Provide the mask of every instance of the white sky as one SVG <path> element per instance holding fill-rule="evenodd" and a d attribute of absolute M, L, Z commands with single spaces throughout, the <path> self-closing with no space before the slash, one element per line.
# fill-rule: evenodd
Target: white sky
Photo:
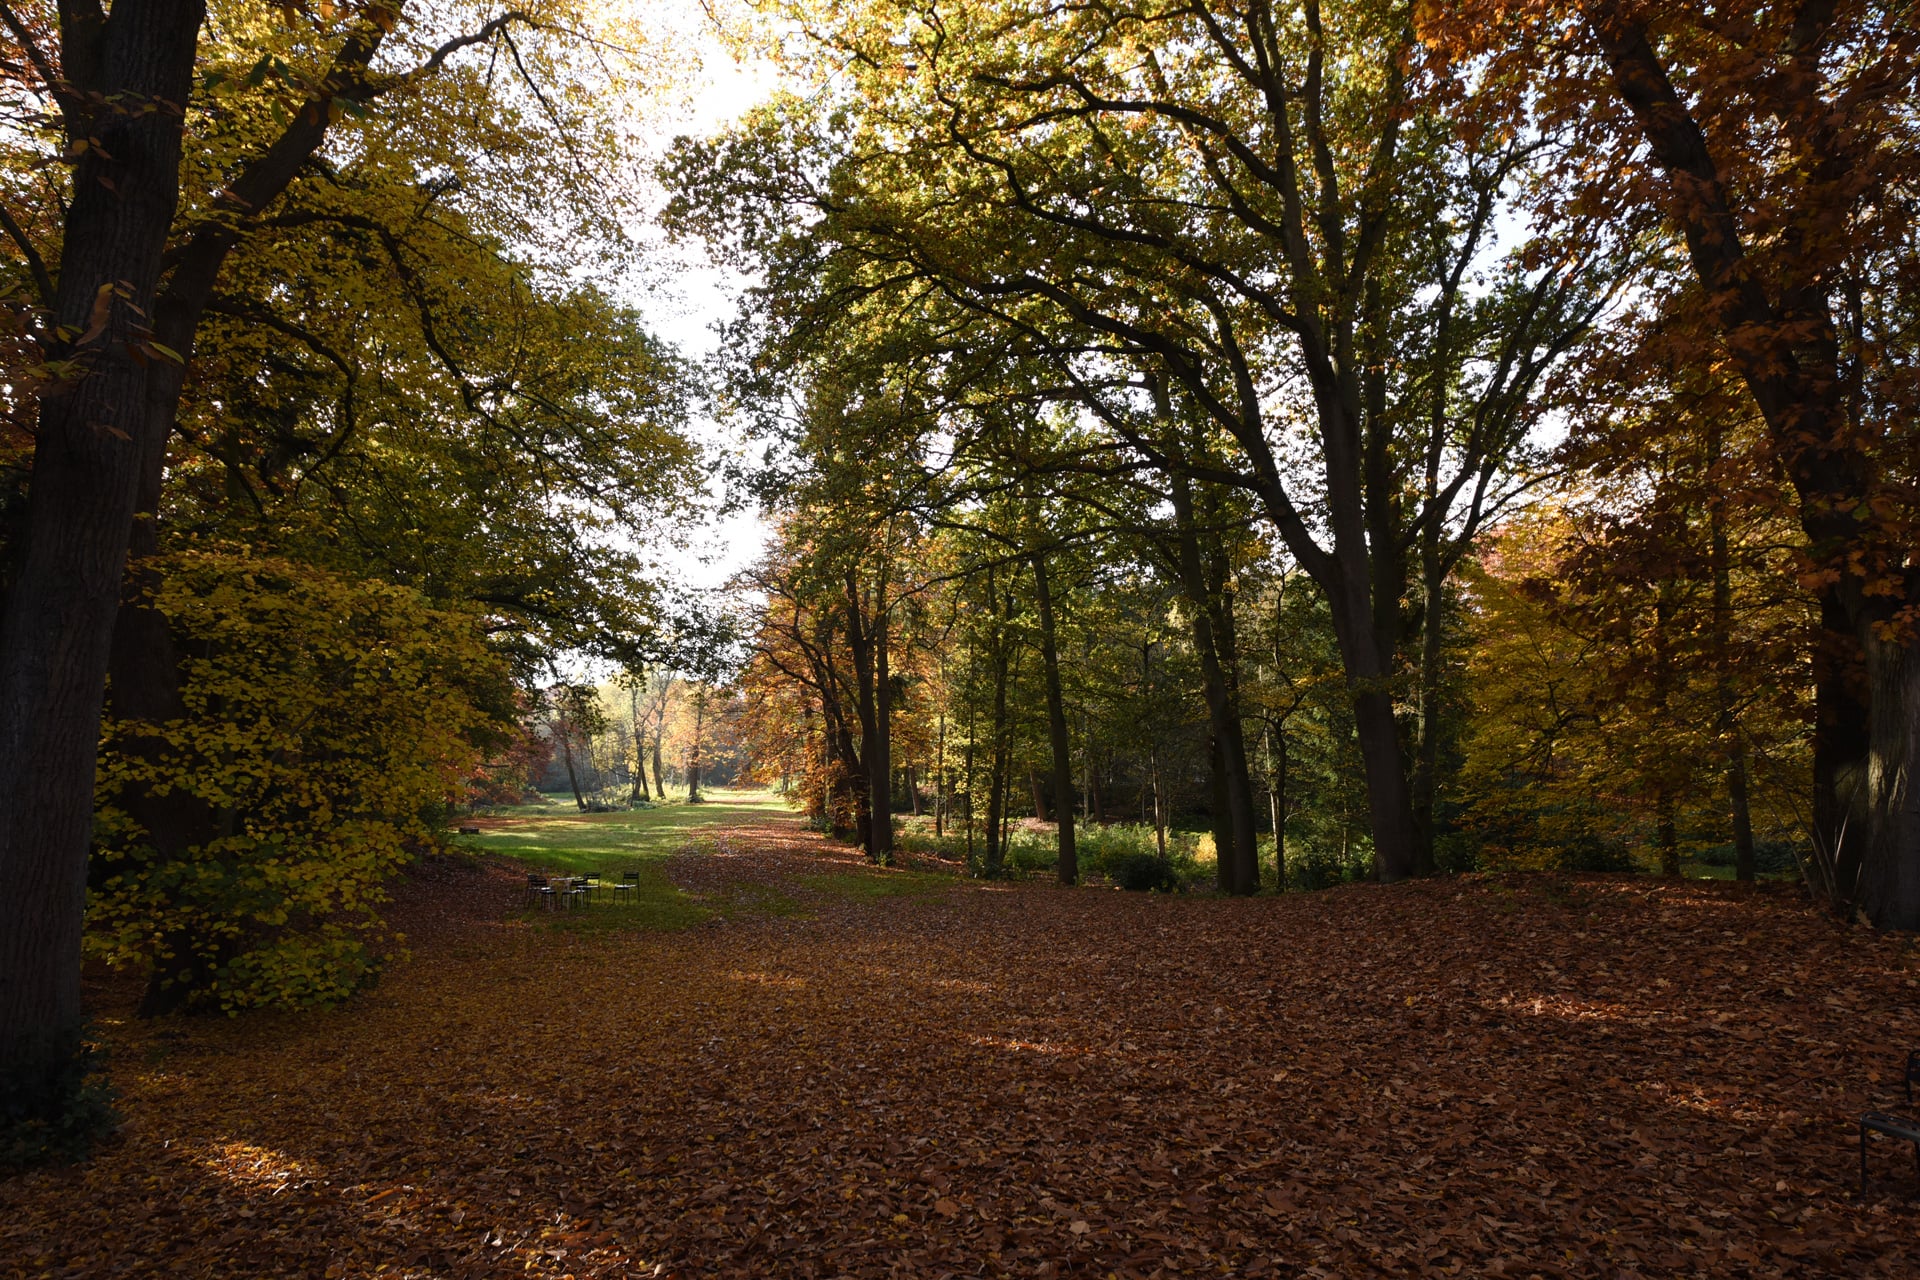
<path fill-rule="evenodd" d="M 677 135 L 709 136 L 722 131 L 772 94 L 778 75 L 766 61 L 738 56 L 719 36 L 705 4 L 697 0 L 651 0 L 648 20 L 668 32 L 674 60 L 692 71 L 684 100 L 660 106 L 660 152 Z M 715 327 L 733 316 L 739 295 L 748 282 L 706 260 L 698 245 L 669 246 L 661 238 L 652 265 L 659 274 L 646 282 L 646 298 L 641 304 L 648 329 L 677 347 L 686 358 L 698 363 L 714 354 L 717 346 Z M 755 511 L 747 511 L 707 524 L 696 535 L 684 553 L 668 552 L 668 569 L 695 587 L 717 587 L 760 555 L 769 531 Z M 738 443 L 736 435 L 727 423 L 708 420 L 695 424 L 695 437 L 723 449 Z"/>

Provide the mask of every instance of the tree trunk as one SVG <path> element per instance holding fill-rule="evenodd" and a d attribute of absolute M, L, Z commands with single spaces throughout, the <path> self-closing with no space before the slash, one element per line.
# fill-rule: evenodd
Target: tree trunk
<path fill-rule="evenodd" d="M 1044 555 L 1035 554 L 1031 561 L 1035 575 L 1052 764 L 1052 777 L 1058 826 L 1058 882 L 1063 885 L 1077 885 L 1078 869 L 1072 782 L 1072 762 L 1057 655 L 1057 631 L 1050 584 Z"/>
<path fill-rule="evenodd" d="M 663 736 L 662 726 L 657 724 L 652 741 L 651 752 L 651 762 L 655 789 L 654 793 L 663 803 L 667 797 L 667 790 L 664 778 L 662 740 Z"/>
<path fill-rule="evenodd" d="M 1434 850 L 1437 778 L 1440 737 L 1438 714 L 1444 638 L 1443 613 L 1445 581 L 1437 534 L 1423 538 L 1422 555 L 1423 610 L 1411 787 L 1414 822 L 1417 830 L 1414 874 L 1428 877 L 1436 871 Z"/>
<path fill-rule="evenodd" d="M 944 705 L 937 720 L 936 747 L 934 813 L 936 840 L 944 835 L 951 789 L 945 758 L 946 736 L 946 723 Z"/>
<path fill-rule="evenodd" d="M 1720 423 L 1716 416 L 1708 425 L 1706 454 L 1712 591 L 1710 640 L 1715 667 L 1716 729 L 1724 755 L 1737 881 L 1751 883 L 1757 876 L 1748 793 L 1748 774 L 1745 742 L 1736 719 L 1736 683 L 1733 672 L 1731 567 L 1725 508 L 1726 491 L 1715 475 L 1721 459 Z"/>
<path fill-rule="evenodd" d="M 1006 592 L 1006 609 L 996 630 L 993 667 L 994 695 L 992 726 L 993 747 L 985 841 L 985 873 L 988 878 L 997 878 L 1002 873 L 1005 853 L 1004 828 L 1006 787 L 1009 762 L 1009 736 L 1007 722 L 1007 693 L 1009 678 L 1011 640 L 1006 625 L 1011 619 L 1011 587 Z"/>
<path fill-rule="evenodd" d="M 632 773 L 630 793 L 630 803 L 635 804 L 651 799 L 647 788 L 644 723 L 639 708 L 639 687 L 637 681 L 630 689 L 630 717 L 632 741 Z"/>
<path fill-rule="evenodd" d="M 1670 581 L 1663 579 L 1657 584 L 1654 617 L 1653 643 L 1655 723 L 1662 723 L 1668 719 L 1673 674 L 1670 652 L 1670 628 L 1671 618 Z M 1666 759 L 1656 756 L 1656 767 L 1659 771 L 1655 786 L 1656 820 L 1656 840 L 1663 876 L 1678 878 L 1681 874 L 1672 780 L 1672 766 Z"/>
<path fill-rule="evenodd" d="M 703 798 L 700 791 L 703 764 L 701 753 L 701 741 L 704 724 L 704 711 L 707 695 L 705 683 L 696 685 L 694 700 L 695 717 L 686 766 L 688 803 L 703 803 Z"/>
<path fill-rule="evenodd" d="M 1920 637 L 1902 643 L 1886 640 L 1870 629 L 1863 639 L 1870 690 L 1869 765 L 1865 775 L 1866 805 L 1873 819 L 1865 845 L 1859 899 L 1871 922 L 1878 928 L 1920 930 L 1920 778 L 1915 778 L 1920 769 Z"/>
<path fill-rule="evenodd" d="M 1284 724 L 1275 733 L 1277 744 L 1277 766 L 1274 771 L 1270 799 L 1274 829 L 1276 854 L 1277 891 L 1285 892 L 1287 878 L 1286 850 L 1286 825 L 1288 817 L 1288 748 Z"/>
<path fill-rule="evenodd" d="M 1839 569 L 1838 580 L 1819 590 L 1822 630 L 1814 658 L 1816 697 L 1813 796 L 1814 870 L 1835 909 L 1862 912 L 1881 927 L 1920 928 L 1920 836 L 1914 833 L 1910 746 L 1920 729 L 1920 710 L 1905 691 L 1913 641 L 1889 641 L 1880 629 L 1894 623 L 1900 597 L 1866 590 L 1880 560 L 1891 554 L 1908 602 L 1920 594 L 1920 573 L 1899 570 L 1899 550 L 1874 545 L 1876 517 L 1867 503 L 1876 466 L 1863 450 L 1845 398 L 1849 379 L 1838 364 L 1843 345 L 1825 305 L 1824 258 L 1781 262 L 1777 302 L 1747 258 L 1750 227 L 1743 225 L 1705 134 L 1671 80 L 1637 14 L 1612 0 L 1588 0 L 1582 7 L 1622 100 L 1631 109 L 1656 163 L 1679 195 L 1668 211 L 1685 234 L 1689 255 L 1726 345 L 1764 418 L 1778 459 L 1800 499 L 1800 522 L 1818 559 Z M 1838 146 L 1815 146 L 1816 167 L 1804 177 L 1808 192 L 1838 184 L 1858 158 Z M 1831 140 L 1827 108 L 1813 86 L 1795 83 L 1792 97 L 1807 114 L 1795 123 Z"/>
<path fill-rule="evenodd" d="M 1245 896 L 1258 891 L 1257 825 L 1254 816 L 1253 790 L 1237 696 L 1237 655 L 1233 637 L 1232 601 L 1224 586 L 1224 564 L 1210 576 L 1202 558 L 1189 486 L 1185 475 L 1175 474 L 1170 485 L 1177 526 L 1177 568 L 1188 599 L 1194 646 L 1199 656 L 1213 746 L 1208 758 L 1216 783 L 1217 878 L 1221 891 Z"/>
<path fill-rule="evenodd" d="M 178 196 L 183 107 L 188 98 L 204 6 L 196 0 L 118 0 L 103 24 L 68 17 L 62 39 L 66 74 L 97 102 L 156 104 L 152 111 L 104 107 L 98 120 L 78 126 L 94 137 L 75 165 L 50 325 L 77 336 L 49 344 L 48 358 L 74 360 L 82 375 L 48 385 L 41 398 L 25 518 L 25 545 L 0 624 L 0 960 L 0 1114 L 58 1122 L 76 1083 L 72 1069 L 81 1033 L 80 954 L 103 694 L 139 482 L 149 457 L 166 446 L 153 435 L 144 400 L 155 355 L 144 348 L 160 262 Z"/>
<path fill-rule="evenodd" d="M 556 733 L 561 747 L 565 771 L 578 809 L 583 812 L 588 808 L 578 777 L 571 741 L 572 735 L 572 726 L 564 717 L 556 722 Z"/>
<path fill-rule="evenodd" d="M 855 569 L 850 568 L 846 573 L 845 592 L 849 648 L 855 670 L 856 712 L 861 726 L 861 758 L 864 768 L 868 820 L 863 844 L 871 860 L 886 866 L 892 856 L 890 723 L 891 717 L 887 640 L 886 589 L 884 575 L 877 591 L 870 624 Z"/>
<path fill-rule="evenodd" d="M 1157 750 L 1150 757 L 1153 811 L 1153 821 L 1155 830 L 1157 854 L 1163 859 L 1167 857 L 1166 831 L 1167 823 L 1167 806 L 1161 783 L 1161 774 Z"/>

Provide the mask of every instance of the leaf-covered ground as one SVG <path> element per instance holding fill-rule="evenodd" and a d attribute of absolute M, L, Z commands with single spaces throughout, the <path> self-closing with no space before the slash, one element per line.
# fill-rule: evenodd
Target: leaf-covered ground
<path fill-rule="evenodd" d="M 409 886 L 399 914 L 416 954 L 349 1008 L 298 1017 L 129 1023 L 100 989 L 128 1130 L 86 1168 L 29 1175 L 0 1186 L 0 1269 L 23 1275 L 563 1276 L 1913 1275 L 1918 1254 L 1911 1154 L 1888 1145 L 1874 1151 L 1885 1185 L 1863 1202 L 1853 1192 L 1857 1114 L 1900 1103 L 1898 1067 L 1919 1037 L 1920 958 L 1906 941 L 1835 928 L 1783 891 L 1598 879 L 1470 879 L 1239 902 L 956 882 L 925 874 L 877 872 L 766 811 L 707 828 L 666 874 L 713 912 L 675 932 L 525 916 L 511 865 L 437 866 Z"/>

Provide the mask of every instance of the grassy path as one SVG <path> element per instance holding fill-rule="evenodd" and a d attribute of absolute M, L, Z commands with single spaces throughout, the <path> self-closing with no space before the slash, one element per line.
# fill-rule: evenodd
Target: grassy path
<path fill-rule="evenodd" d="M 640 858 L 704 916 L 662 930 L 641 916 L 592 926 L 522 911 L 511 865 L 437 865 L 398 904 L 416 953 L 376 990 L 330 1014 L 137 1024 L 102 1006 L 129 1127 L 86 1168 L 34 1174 L 0 1186 L 0 1275 L 615 1276 L 1909 1275 L 1917 1265 L 1914 1210 L 1897 1194 L 1853 1197 L 1852 1118 L 1897 1099 L 1897 1062 L 1920 1037 L 1916 956 L 1902 941 L 1837 930 L 1783 894 L 1547 877 L 1453 881 L 1235 902 L 964 882 L 928 873 L 876 871 L 752 800 L 691 826 L 574 819 L 591 837 L 556 832 L 557 815 L 508 820 L 480 840 L 517 856 Z M 1876 1153 L 1896 1193 L 1915 1190 L 1904 1152 Z"/>

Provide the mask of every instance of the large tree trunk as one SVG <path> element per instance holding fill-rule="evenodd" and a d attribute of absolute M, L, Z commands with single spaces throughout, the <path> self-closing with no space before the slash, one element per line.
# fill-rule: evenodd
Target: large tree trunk
<path fill-rule="evenodd" d="M 1915 777 L 1920 768 L 1920 637 L 1904 643 L 1887 641 L 1871 630 L 1863 638 L 1870 691 L 1869 764 L 1865 774 L 1866 805 L 1872 817 L 1862 866 L 1859 900 L 1875 927 L 1920 931 L 1920 778 Z"/>
<path fill-rule="evenodd" d="M 1057 655 L 1057 630 L 1050 584 L 1044 554 L 1032 556 L 1036 584 L 1052 764 L 1052 778 L 1058 826 L 1058 882 L 1070 886 L 1078 882 L 1078 869 L 1072 779 L 1072 760 Z"/>
<path fill-rule="evenodd" d="M 1817 252 L 1802 263 L 1774 259 L 1778 280 L 1765 280 L 1748 257 L 1748 239 L 1765 233 L 1743 225 L 1705 134 L 1676 89 L 1637 13 L 1614 0 L 1585 0 L 1582 9 L 1615 83 L 1676 195 L 1667 212 L 1680 227 L 1721 336 L 1767 425 L 1777 459 L 1800 497 L 1800 522 L 1816 559 L 1838 569 L 1838 579 L 1820 592 L 1822 630 L 1815 655 L 1816 711 L 1813 812 L 1816 874 L 1834 907 L 1849 914 L 1860 910 L 1879 927 L 1920 928 L 1920 834 L 1914 833 L 1910 745 L 1920 731 L 1920 705 L 1905 694 L 1913 637 L 1890 642 L 1881 630 L 1894 624 L 1900 598 L 1868 589 L 1873 576 L 1887 571 L 1903 578 L 1905 600 L 1920 594 L 1920 573 L 1898 568 L 1904 549 L 1874 543 L 1888 537 L 1869 501 L 1874 468 L 1844 399 L 1849 380 L 1840 366 L 1841 343 L 1827 304 L 1826 265 Z M 1813 143 L 1814 168 L 1804 176 L 1802 218 L 1810 224 L 1822 214 L 1816 193 L 1838 190 L 1862 159 L 1839 144 L 1818 84 L 1790 78 L 1791 92 L 1775 101 Z M 1804 11 L 1815 48 L 1833 10 L 1812 5 Z"/>
<path fill-rule="evenodd" d="M 1177 526 L 1177 569 L 1188 600 L 1194 646 L 1200 659 L 1212 744 L 1208 759 L 1215 778 L 1217 880 L 1221 891 L 1244 896 L 1258 891 L 1257 822 L 1254 815 L 1253 790 L 1237 696 L 1237 653 L 1234 638 L 1231 598 L 1224 584 L 1224 565 L 1211 575 L 1203 560 L 1188 481 L 1182 474 L 1173 476 L 1171 490 Z"/>
<path fill-rule="evenodd" d="M 884 865 L 892 860 L 891 792 L 892 778 L 890 740 L 891 713 L 885 585 L 883 576 L 869 621 L 855 570 L 849 568 L 846 578 L 847 637 L 855 671 L 855 703 L 861 730 L 861 756 L 864 766 L 869 821 L 864 846 L 871 860 Z"/>
<path fill-rule="evenodd" d="M 151 595 L 161 584 L 151 562 L 158 549 L 158 513 L 162 467 L 145 467 L 130 541 L 126 596 L 116 615 L 110 654 L 109 711 L 120 726 L 116 749 L 125 757 L 158 758 L 167 747 L 163 726 L 186 716 L 179 652 L 166 617 L 152 603 Z M 157 794 L 142 787 L 129 786 L 117 792 L 113 799 L 143 831 L 148 856 L 161 863 L 182 861 L 192 849 L 217 837 L 222 814 L 184 788 L 173 788 Z M 175 1011 L 211 977 L 204 958 L 196 955 L 192 930 L 174 929 L 161 939 L 138 1013 L 147 1018 Z"/>
<path fill-rule="evenodd" d="M 1413 875 L 1422 862 L 1418 854 L 1419 838 L 1405 758 L 1389 688 L 1391 672 L 1381 654 L 1377 631 L 1364 600 L 1356 602 L 1344 591 L 1329 592 L 1330 611 L 1341 654 L 1366 783 L 1375 873 L 1380 882 L 1393 883 Z"/>
<path fill-rule="evenodd" d="M 76 162 L 50 322 L 76 338 L 53 345 L 48 357 L 74 361 L 81 375 L 49 386 L 42 397 L 25 521 L 26 545 L 0 621 L 0 935 L 0 1072 L 7 1108 L 24 1119 L 57 1119 L 73 1087 L 72 1063 L 81 1038 L 80 954 L 102 700 L 138 485 L 148 457 L 166 445 L 153 437 L 144 397 L 156 354 L 145 338 L 163 250 L 178 196 L 182 125 L 205 7 L 199 0 L 120 0 L 103 23 L 69 15 L 63 27 L 63 70 L 79 94 L 93 95 L 99 117 L 74 123 L 76 135 L 94 140 Z M 154 104 L 151 110 L 123 109 L 125 103 Z"/>

